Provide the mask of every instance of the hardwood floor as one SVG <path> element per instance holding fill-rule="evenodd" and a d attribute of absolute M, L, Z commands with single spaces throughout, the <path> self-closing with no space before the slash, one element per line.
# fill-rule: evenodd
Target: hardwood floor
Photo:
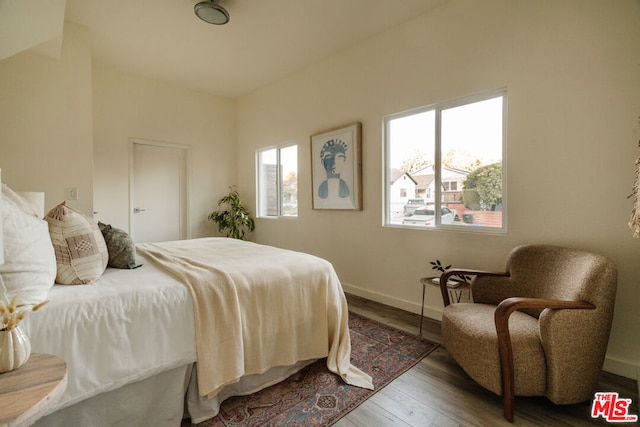
<path fill-rule="evenodd" d="M 509 423 L 502 416 L 502 398 L 482 388 L 469 378 L 450 356 L 444 347 L 440 346 L 422 361 L 381 390 L 336 423 L 336 427 L 414 426 L 418 427 L 435 426 L 578 426 L 611 425 L 601 418 L 595 419 L 590 418 L 591 402 L 573 405 L 557 406 L 542 397 L 516 397 L 514 423 Z M 350 310 L 354 312 L 415 334 L 419 333 L 419 315 L 407 312 L 351 295 L 347 295 Z M 638 390 L 636 381 L 604 372 L 600 379 L 598 391 L 617 391 L 621 398 L 633 399 L 630 414 L 638 414 Z M 440 322 L 425 318 L 423 325 L 423 337 L 441 344 Z M 629 425 L 624 423 L 615 423 L 621 425 Z"/>

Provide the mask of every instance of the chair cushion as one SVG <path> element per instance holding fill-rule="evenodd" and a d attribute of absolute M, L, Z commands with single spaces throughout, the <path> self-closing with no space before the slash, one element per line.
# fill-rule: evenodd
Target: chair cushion
<path fill-rule="evenodd" d="M 443 343 L 451 355 L 472 379 L 482 386 L 502 396 L 501 367 L 494 319 L 495 305 L 472 303 L 449 304 L 443 311 L 442 326 Z M 514 357 L 515 395 L 530 396 L 544 395 L 546 388 L 546 372 L 544 352 L 540 341 L 538 323 L 536 318 L 520 312 L 515 312 L 510 316 L 509 325 Z"/>

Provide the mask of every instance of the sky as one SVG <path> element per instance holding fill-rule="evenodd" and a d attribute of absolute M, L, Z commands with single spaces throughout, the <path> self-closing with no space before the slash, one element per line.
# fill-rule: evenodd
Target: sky
<path fill-rule="evenodd" d="M 280 159 L 283 169 L 283 177 L 286 177 L 289 173 L 294 172 L 297 174 L 297 147 L 295 144 L 290 146 L 280 148 Z M 261 156 L 261 164 L 276 164 L 276 157 L 277 151 L 274 147 L 273 149 L 265 150 L 260 152 Z"/>
<path fill-rule="evenodd" d="M 485 164 L 493 163 L 502 159 L 502 109 L 503 97 L 494 98 L 460 106 L 442 110 L 442 153 L 444 154 L 453 149 L 460 153 L 467 153 Z M 404 159 L 411 157 L 417 150 L 425 153 L 427 158 L 433 160 L 435 149 L 435 110 L 428 110 L 423 112 L 390 119 L 388 123 L 391 141 L 389 152 L 389 164 L 391 168 L 399 168 Z"/>

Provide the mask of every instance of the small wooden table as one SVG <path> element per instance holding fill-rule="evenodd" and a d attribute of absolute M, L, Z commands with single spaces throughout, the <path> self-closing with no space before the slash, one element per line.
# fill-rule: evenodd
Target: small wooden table
<path fill-rule="evenodd" d="M 448 287 L 448 290 L 451 303 L 460 302 L 464 291 L 470 292 L 470 285 L 468 282 L 464 282 L 460 280 L 461 284 L 455 287 Z M 425 277 L 420 279 L 423 288 L 422 291 L 422 304 L 420 322 L 420 335 L 422 335 L 422 330 L 424 315 L 425 294 L 427 285 L 431 285 L 440 288 L 439 283 L 434 283 L 433 279 L 439 278 L 439 276 L 435 276 L 431 277 Z"/>
<path fill-rule="evenodd" d="M 66 388 L 67 382 L 67 366 L 64 360 L 56 356 L 45 354 L 33 353 L 25 364 L 15 370 L 0 374 L 0 427 L 28 426 L 32 424 L 45 414 L 48 409 L 60 398 Z"/>

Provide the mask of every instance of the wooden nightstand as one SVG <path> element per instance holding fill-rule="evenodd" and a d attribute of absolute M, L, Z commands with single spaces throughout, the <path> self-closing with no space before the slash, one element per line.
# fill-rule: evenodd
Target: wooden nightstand
<path fill-rule="evenodd" d="M 56 356 L 45 354 L 33 353 L 25 364 L 15 370 L 0 374 L 0 427 L 28 426 L 32 424 L 45 414 L 48 409 L 62 396 L 67 384 L 67 366 L 65 361 Z"/>

